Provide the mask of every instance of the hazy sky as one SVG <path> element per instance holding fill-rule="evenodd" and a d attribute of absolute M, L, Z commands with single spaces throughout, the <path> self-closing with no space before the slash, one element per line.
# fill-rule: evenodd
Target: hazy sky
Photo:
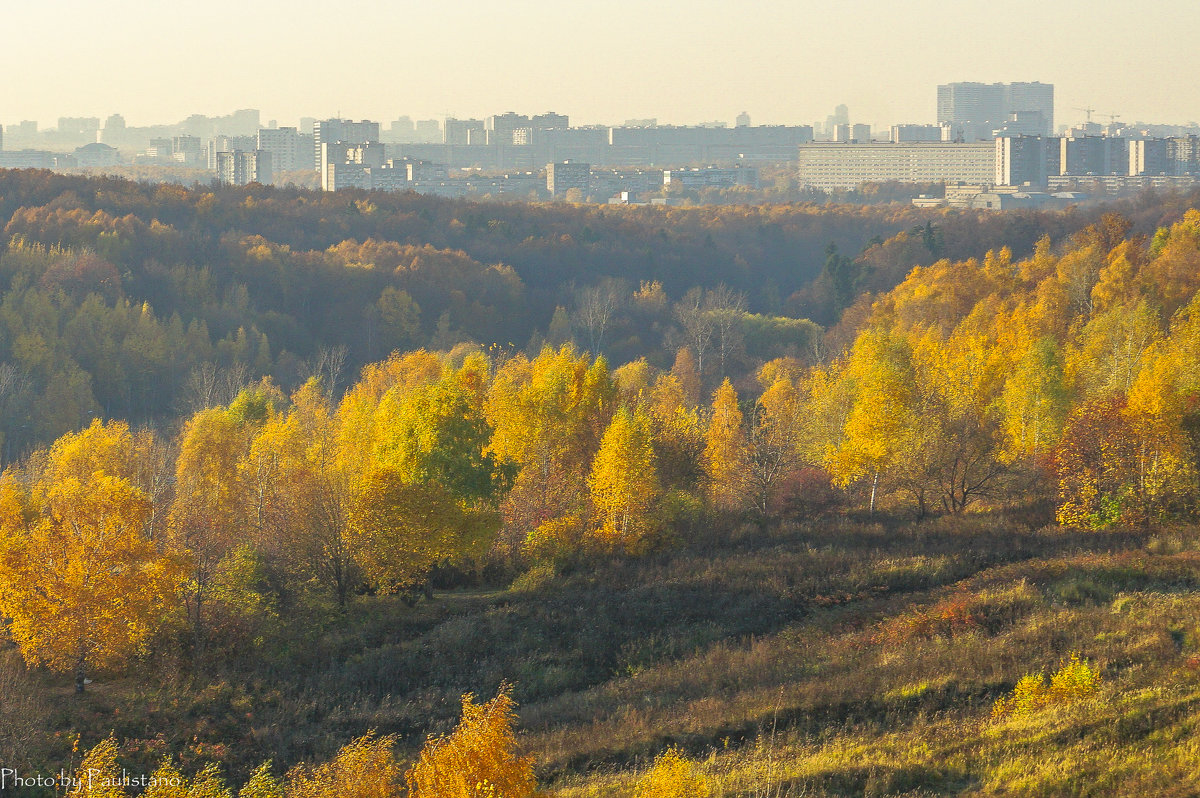
<path fill-rule="evenodd" d="M 0 124 L 33 119 L 50 128 L 60 116 L 100 116 L 121 112 L 131 125 L 177 122 L 191 113 L 221 115 L 245 107 L 261 108 L 262 118 L 293 126 L 301 116 L 380 119 L 484 116 L 502 111 L 568 113 L 574 124 L 619 123 L 628 118 L 656 117 L 663 123 L 730 122 L 745 109 L 756 123 L 814 123 L 845 102 L 855 123 L 933 122 L 936 84 L 954 81 L 1044 81 L 1056 85 L 1056 123 L 1082 120 L 1078 107 L 1093 106 L 1099 114 L 1119 113 L 1123 121 L 1182 123 L 1200 119 L 1200 15 L 1194 0 L 860 0 L 638 0 L 577 3 L 570 0 L 451 0 L 445 5 L 407 0 L 243 0 L 239 2 L 168 3 L 145 0 L 6 0 L 0 63 Z"/>

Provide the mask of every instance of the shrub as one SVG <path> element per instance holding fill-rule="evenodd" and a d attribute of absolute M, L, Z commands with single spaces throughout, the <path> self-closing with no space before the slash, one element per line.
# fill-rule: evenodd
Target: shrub
<path fill-rule="evenodd" d="M 514 727 L 516 716 L 510 686 L 505 684 L 494 699 L 482 705 L 475 704 L 471 693 L 462 696 L 462 720 L 449 736 L 431 738 L 422 751 L 418 762 L 404 774 L 411 798 L 530 798 L 536 791 L 532 757 L 517 757 Z"/>
<path fill-rule="evenodd" d="M 1094 695 L 1097 691 L 1100 680 L 1099 671 L 1091 666 L 1086 660 L 1080 660 L 1078 654 L 1073 654 L 1047 681 L 1043 673 L 1028 674 L 1020 679 L 1010 695 L 997 700 L 993 706 L 992 718 L 1000 718 L 1009 715 L 1022 715 L 1032 713 L 1047 707 L 1066 705 Z"/>
<path fill-rule="evenodd" d="M 297 765 L 287 775 L 286 794 L 291 798 L 328 798 L 333 795 L 342 798 L 393 798 L 399 791 L 400 767 L 392 751 L 397 738 L 393 735 L 376 738 L 373 731 L 341 748 L 332 761 L 316 766 Z"/>
<path fill-rule="evenodd" d="M 679 752 L 678 748 L 671 747 L 659 756 L 652 767 L 637 784 L 636 798 L 705 798 L 710 795 L 710 789 L 706 778 L 696 771 L 694 763 Z"/>

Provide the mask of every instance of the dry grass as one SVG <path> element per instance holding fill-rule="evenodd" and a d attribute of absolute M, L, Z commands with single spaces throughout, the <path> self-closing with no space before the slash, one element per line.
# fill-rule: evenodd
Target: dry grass
<path fill-rule="evenodd" d="M 523 746 L 537 759 L 540 778 L 552 796 L 627 796 L 658 755 L 673 744 L 700 764 L 715 796 L 1009 794 L 1190 794 L 1196 791 L 1194 726 L 1200 722 L 1200 536 L 1195 529 L 1087 534 L 1031 526 L 1009 515 L 983 515 L 918 522 L 840 519 L 708 541 L 636 562 L 618 560 L 564 574 L 541 572 L 510 589 L 453 593 L 410 608 L 388 599 L 362 599 L 345 622 L 309 630 L 302 644 L 265 650 L 261 660 L 191 685 L 158 677 L 111 683 L 51 719 L 49 727 L 140 740 L 126 755 L 150 762 L 170 749 L 191 763 L 220 758 L 236 783 L 256 762 L 272 757 L 280 767 L 305 758 L 324 757 L 369 728 L 400 735 L 404 749 L 414 754 L 428 733 L 450 730 L 461 693 L 492 694 L 503 679 L 515 680 Z M 1097 693 L 1076 703 L 993 720 L 991 707 L 1027 673 L 1053 672 L 1075 651 L 1102 674 Z M 45 745 L 46 761 L 62 755 Z"/>

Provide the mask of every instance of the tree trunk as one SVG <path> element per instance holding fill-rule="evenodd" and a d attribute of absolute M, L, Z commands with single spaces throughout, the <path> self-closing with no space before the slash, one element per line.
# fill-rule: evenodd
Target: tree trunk
<path fill-rule="evenodd" d="M 83 694 L 85 690 L 86 678 L 86 655 L 81 653 L 77 659 L 75 673 L 75 694 Z"/>
<path fill-rule="evenodd" d="M 876 492 L 878 483 L 879 473 L 877 469 L 873 479 L 870 497 L 869 512 L 873 515 L 875 507 Z"/>

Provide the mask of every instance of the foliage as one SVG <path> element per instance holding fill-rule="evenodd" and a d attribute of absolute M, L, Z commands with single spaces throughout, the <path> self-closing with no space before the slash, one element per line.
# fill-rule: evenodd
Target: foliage
<path fill-rule="evenodd" d="M 707 779 L 696 771 L 694 763 L 690 762 L 677 748 L 671 747 L 659 755 L 651 768 L 637 784 L 636 798 L 705 798 L 711 794 Z"/>
<path fill-rule="evenodd" d="M 177 564 L 144 535 L 151 508 L 145 493 L 133 484 L 130 470 L 134 441 L 127 425 L 116 421 L 106 425 L 97 421 L 81 433 L 64 436 L 51 449 L 29 493 L 24 497 L 7 476 L 2 490 L 8 508 L 0 522 L 0 610 L 11 621 L 10 632 L 28 663 L 43 663 L 55 670 L 75 672 L 77 691 L 82 691 L 89 668 L 115 668 L 142 650 L 173 606 L 179 580 Z"/>
<path fill-rule="evenodd" d="M 1072 654 L 1050 678 L 1048 684 L 1044 674 L 1030 674 L 1020 678 L 1011 695 L 997 700 L 992 711 L 993 718 L 1034 713 L 1048 707 L 1062 706 L 1091 697 L 1097 692 L 1100 682 L 1100 673 L 1085 660 L 1080 660 L 1078 654 Z"/>
<path fill-rule="evenodd" d="M 127 794 L 122 785 L 122 772 L 117 759 L 118 749 L 115 739 L 111 735 L 90 749 L 84 756 L 72 779 L 73 786 L 67 794 L 68 798 L 124 798 Z"/>
<path fill-rule="evenodd" d="M 516 721 L 515 704 L 511 696 L 511 687 L 503 685 L 495 698 L 481 705 L 475 704 L 471 693 L 462 697 L 462 718 L 453 732 L 446 736 L 430 739 L 422 750 L 419 759 L 404 775 L 411 798 L 531 798 L 536 790 L 532 758 L 518 756 L 514 727 Z"/>
<path fill-rule="evenodd" d="M 399 791 L 401 768 L 393 752 L 396 741 L 394 734 L 377 738 L 373 731 L 343 746 L 332 760 L 318 765 L 298 765 L 289 771 L 285 780 L 285 794 L 290 798 L 323 798 L 334 795 L 350 798 L 393 798 Z"/>
<path fill-rule="evenodd" d="M 614 416 L 602 439 L 594 460 L 589 480 L 591 500 L 597 524 L 596 537 L 600 546 L 606 549 L 636 553 L 645 551 L 651 542 L 654 533 L 653 512 L 660 491 L 648 417 L 643 413 L 622 408 Z"/>

